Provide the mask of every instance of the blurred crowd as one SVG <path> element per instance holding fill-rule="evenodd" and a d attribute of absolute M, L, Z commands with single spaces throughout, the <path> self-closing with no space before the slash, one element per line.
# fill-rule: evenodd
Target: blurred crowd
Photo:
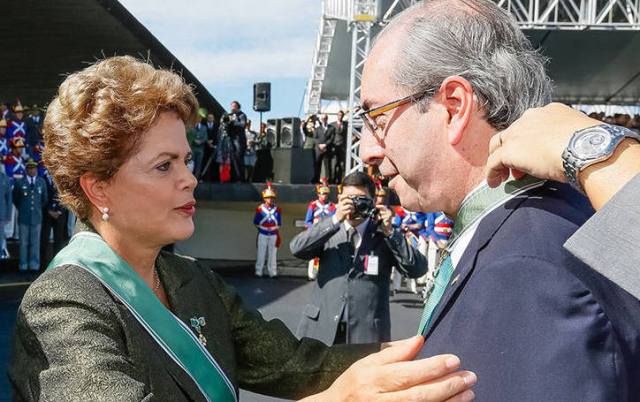
<path fill-rule="evenodd" d="M 604 122 L 604 123 L 616 125 L 635 130 L 636 132 L 640 132 L 640 114 L 636 114 L 632 116 L 628 114 L 616 113 L 612 115 L 608 115 L 604 112 L 593 112 L 589 114 L 589 117 Z"/>

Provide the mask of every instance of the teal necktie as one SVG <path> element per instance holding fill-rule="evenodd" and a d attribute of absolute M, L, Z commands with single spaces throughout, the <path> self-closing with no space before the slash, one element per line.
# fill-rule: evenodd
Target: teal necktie
<path fill-rule="evenodd" d="M 454 271 L 454 268 L 452 263 L 451 256 L 447 256 L 441 264 L 436 275 L 434 286 L 434 288 L 426 303 L 423 311 L 418 333 L 418 335 L 425 335 L 430 326 L 433 313 L 440 301 L 444 293 Z"/>

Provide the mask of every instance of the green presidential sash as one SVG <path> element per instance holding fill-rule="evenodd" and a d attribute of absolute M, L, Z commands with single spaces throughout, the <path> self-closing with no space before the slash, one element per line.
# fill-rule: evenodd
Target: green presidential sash
<path fill-rule="evenodd" d="M 49 265 L 48 270 L 63 265 L 73 265 L 84 269 L 99 279 L 102 284 L 129 309 L 134 316 L 162 348 L 194 381 L 208 402 L 237 402 L 237 396 L 234 387 L 219 365 L 199 341 L 192 331 L 183 322 L 164 306 L 142 279 L 98 234 L 89 232 L 80 232 L 73 237 L 67 247 L 60 251 Z"/>
<path fill-rule="evenodd" d="M 432 324 L 433 315 L 442 298 L 455 270 L 450 254 L 460 237 L 469 229 L 499 206 L 516 197 L 532 189 L 542 186 L 546 181 L 530 176 L 526 176 L 519 180 L 510 180 L 495 188 L 491 188 L 485 184 L 472 191 L 463 201 L 458 209 L 451 237 L 436 269 L 436 273 L 434 289 L 425 304 L 418 329 L 418 335 L 426 335 Z"/>

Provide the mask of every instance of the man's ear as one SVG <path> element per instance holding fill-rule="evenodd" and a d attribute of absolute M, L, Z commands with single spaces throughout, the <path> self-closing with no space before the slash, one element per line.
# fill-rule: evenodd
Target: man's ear
<path fill-rule="evenodd" d="M 450 145 L 455 145 L 459 143 L 470 121 L 474 107 L 474 94 L 471 84 L 465 78 L 458 76 L 450 76 L 445 79 L 440 88 L 440 92 L 442 95 L 442 103 L 448 113 L 449 118 L 447 124 L 448 138 Z"/>
<path fill-rule="evenodd" d="M 109 204 L 106 191 L 107 187 L 107 183 L 97 178 L 94 174 L 87 172 L 80 177 L 80 185 L 88 199 L 98 211 L 105 207 L 112 208 Z"/>

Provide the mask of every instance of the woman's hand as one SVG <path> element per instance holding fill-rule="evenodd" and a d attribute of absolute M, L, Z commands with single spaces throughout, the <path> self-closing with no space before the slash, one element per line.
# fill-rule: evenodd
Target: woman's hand
<path fill-rule="evenodd" d="M 390 343 L 379 352 L 357 361 L 338 378 L 329 389 L 320 394 L 305 398 L 302 402 L 371 402 L 375 401 L 394 402 L 467 402 L 474 399 L 474 394 L 470 389 L 477 380 L 475 374 L 467 371 L 457 371 L 461 361 L 454 355 L 443 355 L 414 361 L 412 360 L 420 350 L 424 342 L 424 337 L 418 336 L 406 340 Z"/>

